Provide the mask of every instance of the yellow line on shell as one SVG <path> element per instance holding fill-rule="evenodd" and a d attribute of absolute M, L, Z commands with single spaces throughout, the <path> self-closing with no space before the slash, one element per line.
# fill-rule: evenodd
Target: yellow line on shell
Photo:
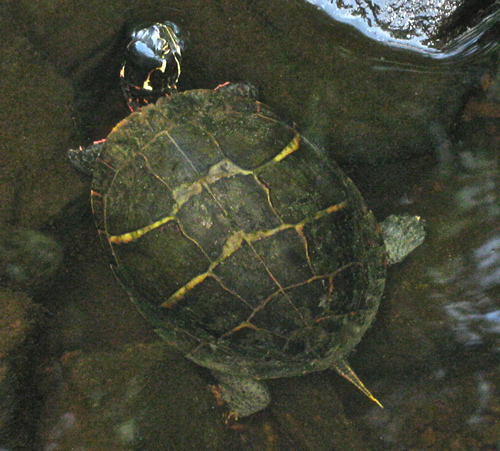
<path fill-rule="evenodd" d="M 347 201 L 344 201 L 329 207 L 324 210 L 320 211 L 316 216 L 316 218 L 318 218 L 326 214 L 330 214 L 334 212 L 338 211 L 342 209 L 347 205 Z"/>
<path fill-rule="evenodd" d="M 176 219 L 172 216 L 167 216 L 157 221 L 142 228 L 138 229 L 134 231 L 119 235 L 112 235 L 108 237 L 109 241 L 114 244 L 122 244 L 130 242 L 140 237 L 148 232 L 161 226 L 165 224 L 170 221 Z"/>
<path fill-rule="evenodd" d="M 327 215 L 342 209 L 348 204 L 344 201 L 317 212 L 314 216 L 307 218 L 296 224 L 282 224 L 273 229 L 250 232 L 237 231 L 228 237 L 223 245 L 221 254 L 218 258 L 211 262 L 207 271 L 196 276 L 180 288 L 164 302 L 160 306 L 167 308 L 172 308 L 193 288 L 203 282 L 206 278 L 210 276 L 214 277 L 213 271 L 217 266 L 240 248 L 244 242 L 250 244 L 273 235 L 281 231 L 292 228 L 299 230 L 306 224 Z M 138 231 L 121 236 L 136 234 Z M 244 327 L 250 327 L 249 325 L 241 323 Z M 143 232 L 146 233 L 145 227 Z"/>
<path fill-rule="evenodd" d="M 280 153 L 275 156 L 272 160 L 272 161 L 277 162 L 281 161 L 295 151 L 299 149 L 300 143 L 300 134 L 296 134 L 294 137 Z"/>
<path fill-rule="evenodd" d="M 172 308 L 179 300 L 183 298 L 186 293 L 197 285 L 204 281 L 211 273 L 208 271 L 197 276 L 192 279 L 178 290 L 165 301 L 161 305 L 161 307 Z"/>
<path fill-rule="evenodd" d="M 227 160 L 223 160 L 218 164 L 214 165 L 206 176 L 187 187 L 181 187 L 181 189 L 174 190 L 174 195 L 178 203 L 183 204 L 194 194 L 199 194 L 203 184 L 209 185 L 222 177 L 228 177 L 238 173 L 247 174 L 253 174 L 253 171 L 244 171 L 233 164 L 229 164 Z M 121 244 L 130 242 L 140 237 L 148 232 L 157 228 L 170 221 L 176 219 L 172 216 L 167 216 L 149 225 L 131 232 L 126 233 L 119 235 L 113 235 L 109 236 L 109 242 L 116 244 Z M 280 153 L 277 154 L 270 162 L 276 163 L 282 160 L 300 148 L 300 134 L 296 134 Z M 271 234 L 277 232 L 272 230 Z M 172 139 L 168 133 L 166 134 Z M 267 232 L 259 232 L 265 234 Z"/>

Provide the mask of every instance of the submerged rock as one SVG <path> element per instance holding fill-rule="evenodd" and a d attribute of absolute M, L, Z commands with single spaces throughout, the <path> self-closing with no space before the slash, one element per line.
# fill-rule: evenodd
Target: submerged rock
<path fill-rule="evenodd" d="M 35 339 L 38 328 L 43 317 L 41 308 L 32 302 L 26 294 L 5 289 L 0 289 L 0 449 L 31 449 L 29 445 L 37 416 L 38 405 L 36 388 L 31 383 L 33 367 L 32 359 L 34 354 Z"/>
<path fill-rule="evenodd" d="M 220 449 L 224 428 L 221 417 L 214 408 L 215 403 L 212 395 L 190 364 L 181 356 L 173 353 L 162 343 L 144 345 L 138 344 L 114 351 L 85 353 L 81 352 L 68 353 L 53 365 L 53 371 L 60 374 L 59 383 L 48 387 L 47 400 L 40 424 L 39 434 L 43 449 L 70 449 L 74 447 L 84 449 Z"/>
<path fill-rule="evenodd" d="M 48 287 L 61 265 L 63 254 L 62 247 L 52 236 L 34 230 L 14 228 L 3 228 L 0 232 L 0 284 L 14 289 L 26 291 L 33 294 Z"/>

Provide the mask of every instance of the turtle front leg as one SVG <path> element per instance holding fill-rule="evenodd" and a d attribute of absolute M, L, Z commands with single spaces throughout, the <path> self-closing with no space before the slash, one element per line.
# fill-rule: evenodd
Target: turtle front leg
<path fill-rule="evenodd" d="M 102 139 L 103 140 L 96 141 L 89 146 L 84 148 L 81 146 L 77 149 L 70 149 L 67 154 L 68 158 L 73 166 L 80 172 L 86 175 L 92 176 L 96 160 L 100 154 L 103 146 L 106 140 Z"/>
<path fill-rule="evenodd" d="M 218 397 L 227 405 L 230 411 L 230 417 L 235 418 L 245 417 L 264 409 L 270 404 L 270 395 L 267 387 L 263 382 L 247 377 L 237 376 L 226 373 L 211 371 L 218 381 L 219 385 L 216 392 Z"/>

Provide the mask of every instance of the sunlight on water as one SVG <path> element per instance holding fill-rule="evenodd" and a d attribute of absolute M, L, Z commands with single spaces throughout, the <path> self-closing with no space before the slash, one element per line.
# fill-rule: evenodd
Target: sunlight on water
<path fill-rule="evenodd" d="M 447 243 L 443 248 L 449 247 L 453 249 L 449 258 L 443 257 L 427 270 L 435 286 L 433 296 L 440 302 L 446 313 L 457 340 L 465 346 L 491 345 L 498 350 L 499 346 L 498 339 L 500 332 L 500 312 L 496 304 L 500 282 L 500 237 L 495 229 L 500 216 L 500 207 L 496 174 L 498 169 L 494 157 L 486 154 L 465 152 L 460 155 L 461 169 L 443 175 L 444 184 L 455 186 L 454 203 L 450 206 L 451 210 L 444 212 L 445 219 L 441 226 L 441 240 Z"/>
<path fill-rule="evenodd" d="M 478 52 L 482 46 L 478 42 L 482 37 L 498 20 L 500 13 L 492 7 L 490 13 L 477 24 L 471 25 L 464 31 L 448 40 L 438 38 L 442 25 L 456 15 L 456 10 L 460 7 L 460 2 L 443 0 L 435 2 L 412 0 L 403 2 L 380 0 L 371 1 L 359 0 L 306 0 L 314 5 L 336 20 L 353 26 L 372 39 L 405 49 L 419 52 L 435 58 L 463 57 Z"/>

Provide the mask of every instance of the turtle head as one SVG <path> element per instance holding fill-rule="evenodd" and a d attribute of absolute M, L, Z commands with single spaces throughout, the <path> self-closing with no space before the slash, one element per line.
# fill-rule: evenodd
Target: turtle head
<path fill-rule="evenodd" d="M 154 23 L 147 27 L 137 27 L 131 34 L 131 40 L 127 46 L 125 60 L 120 71 L 121 86 L 131 111 L 135 111 L 150 103 L 154 103 L 159 97 L 170 94 L 176 90 L 176 84 L 180 76 L 182 52 L 186 44 L 178 26 L 171 22 Z"/>

